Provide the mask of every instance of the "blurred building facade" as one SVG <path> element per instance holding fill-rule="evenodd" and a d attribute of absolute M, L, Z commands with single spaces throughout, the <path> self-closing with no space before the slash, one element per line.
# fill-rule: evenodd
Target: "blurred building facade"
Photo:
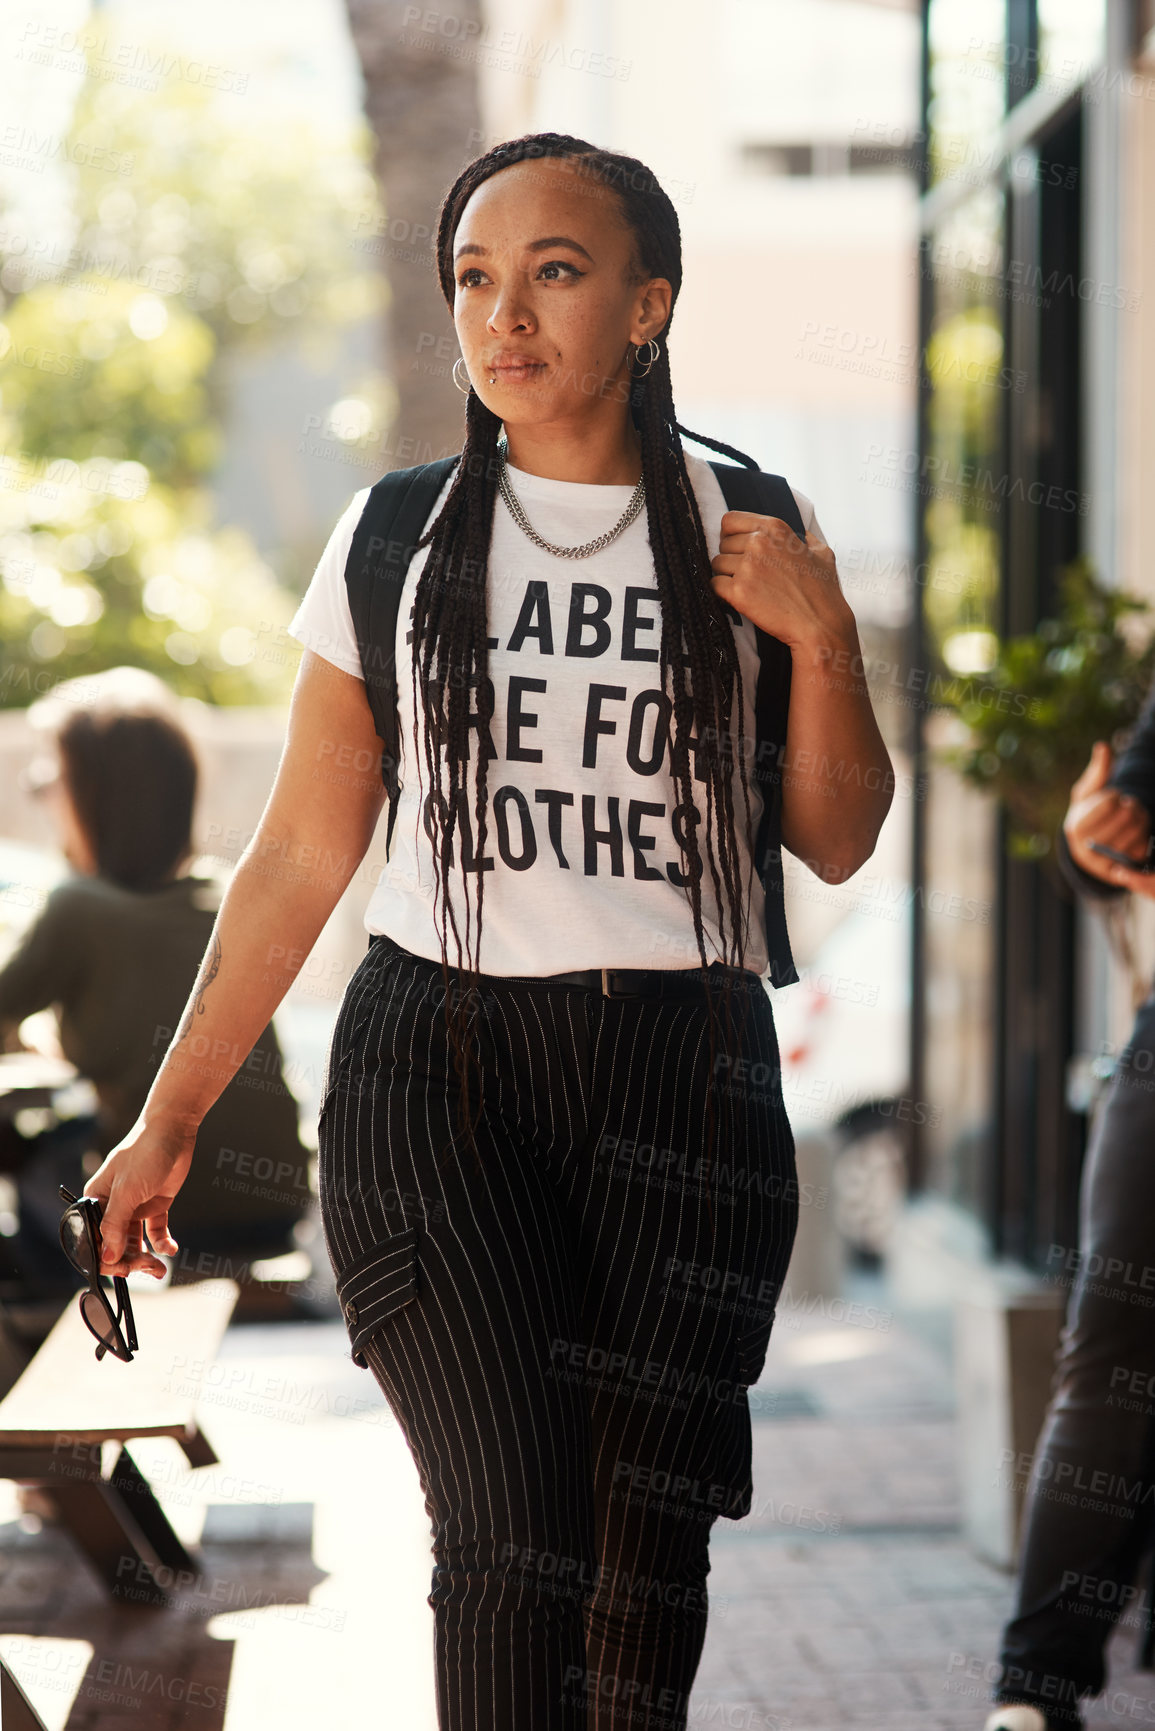
<path fill-rule="evenodd" d="M 915 503 L 918 591 L 910 663 L 982 676 L 988 632 L 1026 634 L 1054 611 L 1062 567 L 1085 554 L 1105 581 L 1152 598 L 1155 584 L 1142 556 L 1151 536 L 1151 423 L 1141 412 L 1155 382 L 1155 312 L 1149 292 L 1155 252 L 1155 14 L 1140 0 L 928 0 L 923 13 L 923 189 L 919 213 L 919 345 L 922 363 L 917 444 L 891 460 L 892 479 Z M 1001 1263 L 1041 1275 L 1076 1242 L 1078 1185 L 1094 1091 L 1086 1086 L 1091 1066 L 1123 1045 L 1134 1013 L 1129 979 L 1111 957 L 1098 914 L 1072 901 L 1047 864 L 1011 859 L 998 809 L 942 765 L 936 751 L 954 737 L 949 717 L 929 711 L 918 716 L 917 765 L 928 794 L 915 804 L 912 991 L 912 1096 L 926 1105 L 912 1124 L 912 1160 L 920 1201 L 908 1219 L 900 1256 L 909 1290 L 961 1292 L 975 1263 Z M 1149 906 L 1138 911 L 1141 955 L 1151 961 Z"/>

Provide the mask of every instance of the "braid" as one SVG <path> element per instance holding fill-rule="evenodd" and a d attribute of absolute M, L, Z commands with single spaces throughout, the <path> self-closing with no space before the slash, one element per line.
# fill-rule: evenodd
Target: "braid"
<path fill-rule="evenodd" d="M 666 344 L 645 376 L 631 375 L 630 413 L 641 441 L 648 527 L 661 608 L 660 679 L 663 692 L 672 678 L 671 764 L 677 801 L 673 822 L 685 863 L 678 875 L 690 905 L 707 1002 L 709 1032 L 708 1145 L 716 1141 L 717 1018 L 709 981 L 702 915 L 703 855 L 698 835 L 694 780 L 705 782 L 705 838 L 723 959 L 741 967 L 746 951 L 746 916 L 741 904 L 741 852 L 735 832 L 730 727 L 736 688 L 739 718 L 744 714 L 742 679 L 731 611 L 714 590 L 708 549 L 679 434 L 757 469 L 755 460 L 725 443 L 689 431 L 676 421 Z M 417 663 L 420 658 L 426 765 L 430 789 L 422 815 L 434 854 L 436 894 L 442 898 L 441 935 L 447 1023 L 461 1089 L 460 1128 L 476 1154 L 469 1108 L 470 1019 L 458 1001 L 451 1015 L 447 917 L 453 928 L 459 973 L 464 968 L 461 936 L 446 890 L 455 834 L 460 832 L 463 887 L 469 868 L 478 873 L 476 954 L 469 956 L 470 916 L 466 891 L 465 961 L 469 1004 L 479 979 L 489 757 L 496 754 L 488 728 L 495 696 L 488 675 L 486 572 L 497 492 L 499 419 L 470 391 L 461 460 L 441 512 L 417 545 L 430 548 L 416 587 L 413 634 L 414 718 L 422 712 L 417 703 Z M 468 164 L 446 195 L 438 220 L 437 255 L 440 285 L 452 312 L 455 300 L 452 244 L 467 201 L 484 181 L 507 166 L 537 157 L 566 159 L 616 196 L 634 239 L 634 269 L 641 281 L 658 275 L 670 281 L 675 301 L 681 285 L 680 229 L 673 205 L 649 169 L 633 158 L 605 151 L 569 135 L 542 132 L 504 142 Z M 465 766 L 470 756 L 470 692 L 475 686 L 478 765 L 474 828 L 468 812 Z M 753 868 L 753 833 L 745 753 L 739 752 L 746 842 Z M 733 977 L 725 974 L 721 1007 L 727 1035 L 733 1037 Z M 448 789 L 444 785 L 442 745 L 448 754 Z"/>
<path fill-rule="evenodd" d="M 488 676 L 486 577 L 498 468 L 495 448 L 500 421 L 472 391 L 466 408 L 466 438 L 455 476 L 441 513 L 416 545 L 431 548 L 414 597 L 412 677 L 414 736 L 419 715 L 425 712 L 424 753 L 428 788 L 422 819 L 432 844 L 436 906 L 440 903 L 441 957 L 447 1019 L 462 1093 L 463 1130 L 475 1153 L 474 1122 L 469 1122 L 469 1060 L 460 1013 L 451 1015 L 447 924 L 452 924 L 458 971 L 469 973 L 465 1002 L 475 1002 L 472 990 L 479 972 L 481 918 L 485 855 L 488 758 L 495 753 L 489 727 L 493 711 L 493 688 Z M 478 874 L 475 956 L 469 955 L 470 911 L 467 894 L 464 954 L 457 919 L 447 891 L 447 874 L 453 862 L 453 838 L 459 831 L 463 880 L 467 868 L 467 838 L 473 834 L 464 767 L 469 758 L 469 690 L 477 686 L 478 753 L 476 846 L 471 850 Z M 448 756 L 449 788 L 444 789 L 442 754 Z M 417 666 L 421 666 L 422 703 L 417 702 Z"/>
<path fill-rule="evenodd" d="M 709 447 L 725 455 L 735 458 L 741 465 L 756 471 L 760 468 L 756 461 L 736 448 L 714 438 L 693 432 L 679 423 L 675 423 L 676 430 L 684 436 Z"/>

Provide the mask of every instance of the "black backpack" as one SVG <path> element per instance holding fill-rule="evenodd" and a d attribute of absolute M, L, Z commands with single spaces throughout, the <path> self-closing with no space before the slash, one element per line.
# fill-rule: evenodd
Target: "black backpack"
<path fill-rule="evenodd" d="M 397 619 L 406 572 L 435 501 L 460 454 L 384 475 L 372 488 L 352 539 L 345 575 L 351 617 L 361 657 L 367 698 L 383 748 L 381 770 L 390 806 L 386 845 L 388 855 L 399 796 L 399 731 L 395 655 Z M 785 749 L 792 662 L 788 647 L 755 626 L 760 662 L 755 701 L 756 756 L 747 763 L 747 775 L 762 789 L 763 813 L 756 838 L 755 863 L 765 893 L 766 929 L 771 985 L 782 986 L 798 981 L 785 920 L 781 857 L 781 763 Z M 711 462 L 728 507 L 781 518 L 804 540 L 805 531 L 793 494 L 784 477 L 725 463 Z"/>

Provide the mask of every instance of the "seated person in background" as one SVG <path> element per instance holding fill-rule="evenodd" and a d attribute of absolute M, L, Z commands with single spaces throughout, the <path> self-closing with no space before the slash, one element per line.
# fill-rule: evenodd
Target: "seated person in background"
<path fill-rule="evenodd" d="M 80 1193 L 88 1173 L 134 1124 L 184 1009 L 208 944 L 224 886 L 216 876 L 192 875 L 191 835 L 198 776 L 197 757 L 165 685 L 141 670 L 126 668 L 60 685 L 29 713 L 54 736 L 55 760 L 34 785 L 52 803 L 63 853 L 74 871 L 49 893 L 44 907 L 0 970 L 0 1044 L 11 1049 L 16 1023 L 52 1005 L 58 1014 L 60 1051 L 93 1084 L 99 1104 L 96 1117 L 38 1138 L 16 1180 L 21 1192 L 21 1230 L 8 1247 L 30 1294 L 72 1284 L 58 1241 L 59 1181 Z M 179 1247 L 173 1279 L 237 1272 L 247 1256 L 276 1255 L 293 1247 L 292 1227 L 309 1209 L 308 1152 L 299 1139 L 298 1104 L 283 1080 L 281 1051 L 271 1023 L 201 1125 L 192 1171 L 172 1207 L 171 1222 Z"/>

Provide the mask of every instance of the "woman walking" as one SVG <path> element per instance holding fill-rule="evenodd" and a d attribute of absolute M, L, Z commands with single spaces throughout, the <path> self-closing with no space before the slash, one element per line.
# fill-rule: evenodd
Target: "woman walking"
<path fill-rule="evenodd" d="M 366 913 L 370 948 L 351 980 L 334 1030 L 319 1125 L 320 1208 L 354 1355 L 377 1379 L 414 1453 L 431 1520 L 438 1712 L 442 1731 L 578 1731 L 578 1727 L 683 1727 L 706 1630 L 709 1527 L 751 1509 L 749 1386 L 760 1373 L 797 1223 L 794 1157 L 766 979 L 794 978 L 781 910 L 781 844 L 828 881 L 842 881 L 871 855 L 894 784 L 863 681 L 845 677 L 859 644 L 829 548 L 775 516 L 729 511 L 712 466 L 682 448 L 665 339 L 682 276 L 674 207 L 644 164 L 563 135 L 539 134 L 502 144 L 468 165 L 444 199 L 437 264 L 462 351 L 467 431 L 406 571 L 393 644 L 357 630 L 345 581 L 366 549 L 374 493 L 359 494 L 335 531 L 292 628 L 305 646 L 282 760 L 262 823 L 230 886 L 199 981 L 140 1121 L 86 1187 L 105 1202 L 106 1272 L 159 1266 L 141 1240 L 171 1255 L 166 1209 L 188 1170 L 196 1123 L 293 979 L 283 957 L 306 955 L 369 845 L 389 785 L 391 851 Z M 780 738 L 758 737 L 754 701 L 762 633 L 782 651 Z M 399 775 L 373 716 L 395 650 Z M 758 309 L 739 294 L 718 334 L 719 366 L 749 338 Z"/>

